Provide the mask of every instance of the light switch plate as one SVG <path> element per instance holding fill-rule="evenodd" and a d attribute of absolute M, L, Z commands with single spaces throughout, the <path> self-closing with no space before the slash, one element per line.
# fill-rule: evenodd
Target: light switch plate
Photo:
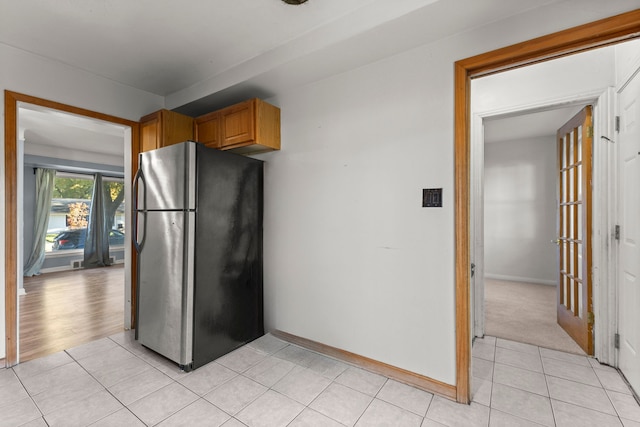
<path fill-rule="evenodd" d="M 434 188 L 430 189 L 423 189 L 423 194 L 422 207 L 442 207 L 442 188 Z"/>

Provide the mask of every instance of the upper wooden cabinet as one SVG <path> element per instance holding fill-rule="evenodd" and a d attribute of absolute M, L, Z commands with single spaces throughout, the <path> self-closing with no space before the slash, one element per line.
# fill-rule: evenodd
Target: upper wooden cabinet
<path fill-rule="evenodd" d="M 168 110 L 163 109 L 143 117 L 140 120 L 140 152 L 148 151 L 154 149 L 193 139 L 194 135 L 194 119 L 190 117 Z"/>
<path fill-rule="evenodd" d="M 196 140 L 212 147 L 224 150 L 230 150 L 243 154 L 255 153 L 280 149 L 280 109 L 259 99 L 255 98 L 199 117 L 195 121 L 195 136 Z"/>
<path fill-rule="evenodd" d="M 215 111 L 199 117 L 195 119 L 195 140 L 204 144 L 209 147 L 220 149 L 221 147 L 220 116 L 219 111 Z"/>

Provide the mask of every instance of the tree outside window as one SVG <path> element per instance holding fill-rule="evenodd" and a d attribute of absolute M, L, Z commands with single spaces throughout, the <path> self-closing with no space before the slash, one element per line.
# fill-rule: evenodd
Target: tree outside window
<path fill-rule="evenodd" d="M 109 178 L 104 178 L 103 183 L 107 191 L 106 193 L 111 197 L 105 201 L 105 205 L 107 226 L 108 229 L 117 229 L 124 232 L 124 204 L 123 206 L 125 192 L 124 191 L 124 180 L 112 180 Z M 123 215 L 118 215 L 119 210 Z"/>
<path fill-rule="evenodd" d="M 54 187 L 46 241 L 46 253 L 53 252 L 55 239 L 63 232 L 71 230 L 79 230 L 79 234 L 87 229 L 90 209 L 91 209 L 94 180 L 91 175 L 73 174 L 59 172 L 54 181 Z M 105 215 L 108 229 L 116 230 L 110 233 L 109 239 L 110 247 L 118 247 L 124 244 L 123 234 L 125 226 L 124 215 L 124 181 L 119 178 L 103 177 L 103 184 L 107 197 L 105 201 Z M 81 249 L 81 247 L 73 247 L 73 249 Z"/>

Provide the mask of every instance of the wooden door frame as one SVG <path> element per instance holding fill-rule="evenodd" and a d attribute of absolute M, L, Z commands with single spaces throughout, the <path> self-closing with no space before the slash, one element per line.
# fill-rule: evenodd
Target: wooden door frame
<path fill-rule="evenodd" d="M 139 152 L 139 124 L 129 120 L 32 96 L 5 90 L 5 112 L 4 155 L 5 175 L 5 282 L 5 342 L 6 348 L 5 367 L 14 366 L 18 361 L 17 285 L 18 281 L 17 250 L 18 237 L 17 222 L 17 202 L 18 198 L 17 177 L 17 135 L 18 103 L 22 102 L 45 107 L 73 114 L 131 127 L 131 152 Z M 135 282 L 133 276 L 131 281 L 132 291 L 132 325 L 134 320 L 135 296 Z M 137 166 L 137 158 L 132 160 L 132 174 Z M 135 256 L 132 251 L 132 263 Z"/>
<path fill-rule="evenodd" d="M 470 403 L 471 333 L 470 312 L 472 301 L 470 301 L 470 213 L 471 195 L 470 132 L 471 128 L 470 85 L 471 79 L 558 58 L 640 37 L 640 9 L 600 20 L 457 61 L 454 65 L 454 163 L 455 177 L 455 280 L 456 302 L 456 388 L 457 402 Z"/>

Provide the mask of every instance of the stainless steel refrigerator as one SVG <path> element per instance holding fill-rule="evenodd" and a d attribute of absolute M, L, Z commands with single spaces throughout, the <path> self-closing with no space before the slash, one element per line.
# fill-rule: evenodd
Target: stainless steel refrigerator
<path fill-rule="evenodd" d="M 141 344 L 174 361 L 187 371 L 203 365 L 264 334 L 263 318 L 262 220 L 263 208 L 263 163 L 258 160 L 209 148 L 196 142 L 188 141 L 140 154 L 139 167 L 133 184 L 134 202 L 134 246 L 137 252 L 137 317 L 136 338 Z"/>

